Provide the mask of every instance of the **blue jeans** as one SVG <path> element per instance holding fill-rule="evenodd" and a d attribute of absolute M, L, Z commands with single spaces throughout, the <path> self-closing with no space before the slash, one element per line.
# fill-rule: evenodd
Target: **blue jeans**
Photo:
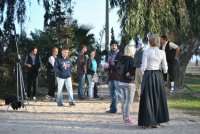
<path fill-rule="evenodd" d="M 121 100 L 121 109 L 123 117 L 123 119 L 130 117 L 130 111 L 131 111 L 130 109 L 133 102 L 135 91 L 135 84 L 133 83 L 126 83 L 120 82 L 120 88 L 122 97 Z"/>
<path fill-rule="evenodd" d="M 57 77 L 58 88 L 57 97 L 57 105 L 61 105 L 62 104 L 63 94 L 63 87 L 65 83 L 65 86 L 68 92 L 68 100 L 69 102 L 73 102 L 73 93 L 72 82 L 71 77 L 70 77 L 66 79 L 59 78 Z"/>
<path fill-rule="evenodd" d="M 84 92 L 85 78 L 85 74 L 79 74 L 78 77 L 78 97 L 79 99 L 83 97 L 84 96 Z"/>
<path fill-rule="evenodd" d="M 119 81 L 115 80 L 110 80 L 108 84 L 109 84 L 109 89 L 111 102 L 110 109 L 111 112 L 117 112 L 117 109 L 118 95 L 122 96 L 120 94 Z"/>

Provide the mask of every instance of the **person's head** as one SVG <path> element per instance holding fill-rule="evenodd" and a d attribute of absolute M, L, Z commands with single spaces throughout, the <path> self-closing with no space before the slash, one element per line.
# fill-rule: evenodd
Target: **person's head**
<path fill-rule="evenodd" d="M 82 48 L 81 50 L 84 54 L 87 50 L 87 46 L 86 45 L 82 45 Z"/>
<path fill-rule="evenodd" d="M 33 55 L 37 55 L 37 49 L 38 48 L 34 47 L 32 48 L 31 49 L 31 54 Z"/>
<path fill-rule="evenodd" d="M 124 54 L 124 55 L 134 57 L 136 50 L 135 46 L 133 45 L 127 45 L 126 47 L 125 45 Z"/>
<path fill-rule="evenodd" d="M 155 34 L 151 36 L 149 40 L 150 46 L 153 47 L 159 47 L 160 45 L 160 38 L 158 34 Z"/>
<path fill-rule="evenodd" d="M 160 43 L 161 45 L 166 44 L 164 43 L 168 41 L 168 36 L 165 34 L 161 36 L 160 39 Z"/>
<path fill-rule="evenodd" d="M 63 48 L 62 49 L 62 56 L 63 58 L 67 58 L 69 54 L 69 49 L 65 47 Z"/>
<path fill-rule="evenodd" d="M 93 58 L 95 57 L 96 53 L 95 49 L 94 51 L 93 49 L 90 53 L 90 57 Z"/>
<path fill-rule="evenodd" d="M 52 52 L 53 55 L 56 56 L 58 55 L 58 48 L 57 47 L 53 47 Z"/>
<path fill-rule="evenodd" d="M 112 51 L 114 52 L 118 50 L 118 42 L 114 40 L 112 40 L 110 44 L 111 50 Z"/>
<path fill-rule="evenodd" d="M 138 42 L 137 50 L 143 49 L 144 47 L 144 43 L 141 41 Z"/>

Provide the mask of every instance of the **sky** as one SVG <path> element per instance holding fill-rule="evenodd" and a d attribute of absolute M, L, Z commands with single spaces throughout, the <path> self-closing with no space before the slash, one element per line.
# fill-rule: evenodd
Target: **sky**
<path fill-rule="evenodd" d="M 99 34 L 105 24 L 105 0 L 73 0 L 71 1 L 75 3 L 74 6 L 73 18 L 78 20 L 78 24 L 80 25 L 84 24 L 85 25 L 89 25 L 93 27 L 93 28 L 90 33 L 94 33 L 97 40 L 99 39 Z M 35 29 L 43 30 L 43 20 L 44 12 L 45 12 L 43 7 L 42 4 L 39 6 L 36 0 L 32 0 L 29 7 L 29 4 L 27 7 L 27 11 L 26 15 L 27 15 L 25 27 L 28 35 L 31 31 L 35 31 Z M 119 26 L 117 11 L 116 9 L 110 11 L 109 16 L 110 18 L 109 29 L 114 28 L 114 33 L 116 38 L 118 37 L 120 29 Z"/>

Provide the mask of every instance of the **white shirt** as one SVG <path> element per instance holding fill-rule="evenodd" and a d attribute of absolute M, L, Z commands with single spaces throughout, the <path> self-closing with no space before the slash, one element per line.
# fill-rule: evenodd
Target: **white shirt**
<path fill-rule="evenodd" d="M 174 49 L 178 48 L 178 45 L 174 44 L 176 43 L 170 42 L 169 43 L 169 47 Z M 165 50 L 166 46 L 168 42 L 167 40 L 165 43 L 165 44 L 162 45 L 162 50 L 166 51 Z"/>
<path fill-rule="evenodd" d="M 162 69 L 164 73 L 167 73 L 168 68 L 167 64 L 165 51 L 161 50 L 157 47 L 152 47 L 148 48 L 148 49 L 144 51 L 143 56 L 141 69 L 143 73 L 146 70 L 160 70 Z"/>
<path fill-rule="evenodd" d="M 49 62 L 52 66 L 53 67 L 54 67 L 55 59 L 53 56 L 50 56 L 48 60 Z"/>

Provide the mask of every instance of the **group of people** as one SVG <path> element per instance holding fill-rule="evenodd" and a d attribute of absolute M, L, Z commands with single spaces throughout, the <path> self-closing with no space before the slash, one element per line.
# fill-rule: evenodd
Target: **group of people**
<path fill-rule="evenodd" d="M 108 69 L 108 74 L 109 88 L 111 101 L 110 108 L 107 113 L 117 113 L 117 104 L 118 96 L 120 96 L 122 105 L 121 103 L 122 118 L 126 124 L 135 124 L 136 120 L 132 119 L 130 116 L 130 109 L 135 95 L 139 101 L 138 124 L 144 128 L 156 128 L 162 123 L 169 121 L 169 116 L 167 104 L 165 86 L 167 86 L 167 78 L 169 78 L 170 84 L 170 93 L 174 92 L 174 67 L 179 55 L 180 49 L 177 45 L 169 41 L 168 40 L 167 35 L 159 36 L 155 34 L 151 36 L 149 40 L 150 48 L 144 51 L 144 44 L 140 41 L 138 42 L 137 47 L 137 52 L 134 43 L 130 43 L 125 47 L 123 56 L 119 50 L 117 42 L 113 41 L 111 43 L 111 51 L 109 54 L 108 66 L 104 67 Z M 118 68 L 118 64 L 124 64 L 123 71 L 120 72 Z"/>
<path fill-rule="evenodd" d="M 118 48 L 118 43 L 113 39 L 110 44 L 111 49 L 108 55 L 108 64 L 101 65 L 107 71 L 108 77 L 108 85 L 111 102 L 109 110 L 105 113 L 117 113 L 118 96 L 121 98 L 121 108 L 123 121 L 127 124 L 134 124 L 138 122 L 130 117 L 131 106 L 135 96 L 139 102 L 138 125 L 145 128 L 152 127 L 156 127 L 162 123 L 169 121 L 169 116 L 165 91 L 165 87 L 167 84 L 167 77 L 170 81 L 170 92 L 174 92 L 174 71 L 175 61 L 177 61 L 180 50 L 177 45 L 169 41 L 166 35 L 161 36 L 161 37 L 155 34 L 149 38 L 150 48 L 144 51 L 144 45 L 141 40 L 137 44 L 137 51 L 135 46 L 135 42 L 132 41 L 125 47 L 123 55 Z M 68 90 L 68 101 L 70 106 L 74 106 L 73 90 L 72 83 L 71 72 L 73 67 L 72 62 L 69 56 L 69 48 L 62 48 L 61 53 L 61 57 L 57 57 L 58 53 L 58 48 L 54 47 L 52 51 L 52 56 L 49 57 L 47 69 L 49 85 L 48 87 L 49 91 L 46 97 L 50 100 L 57 101 L 57 106 L 63 106 L 63 88 Z M 91 50 L 90 57 L 86 57 L 87 46 L 83 45 L 82 48 L 77 57 L 77 67 L 78 89 L 78 99 L 82 100 L 85 99 L 84 91 L 85 81 L 85 77 L 87 76 L 89 86 L 88 89 L 88 98 L 91 99 L 97 96 L 97 90 L 94 94 L 94 88 L 97 81 L 97 73 L 98 67 L 97 62 L 95 59 L 95 50 Z M 37 48 L 33 48 L 30 54 L 28 54 L 25 60 L 25 64 L 28 68 L 27 97 L 30 97 L 30 88 L 33 83 L 33 99 L 36 100 L 35 96 L 38 71 L 39 68 L 42 63 L 40 58 L 37 54 Z M 122 71 L 118 69 L 120 63 L 124 66 Z M 58 89 L 57 93 L 57 97 L 55 100 L 55 94 L 56 88 Z"/>

